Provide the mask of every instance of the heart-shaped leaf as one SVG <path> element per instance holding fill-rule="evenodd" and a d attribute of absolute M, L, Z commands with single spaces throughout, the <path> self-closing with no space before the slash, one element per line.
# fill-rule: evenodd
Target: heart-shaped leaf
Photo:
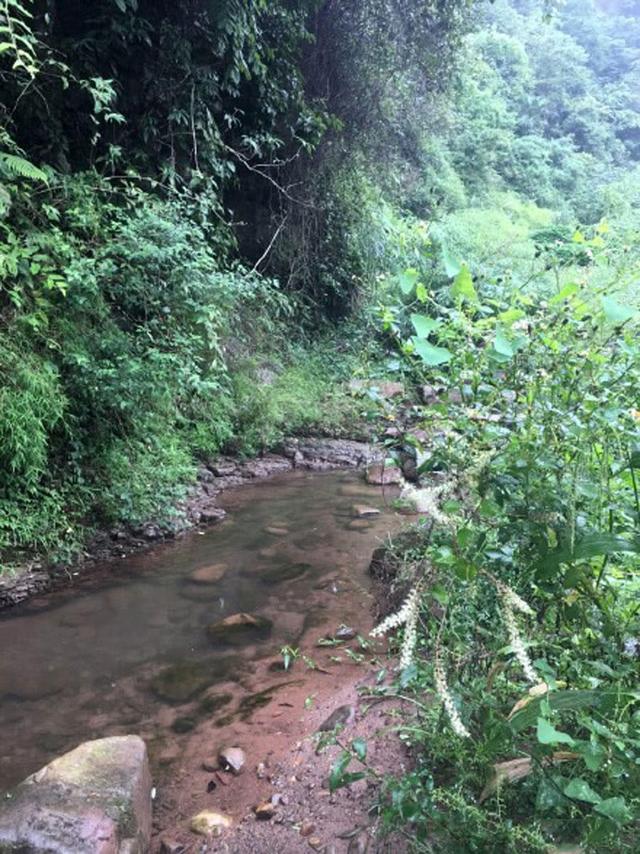
<path fill-rule="evenodd" d="M 419 314 L 411 314 L 411 321 L 418 337 L 422 338 L 426 338 L 441 325 L 441 321 Z"/>
<path fill-rule="evenodd" d="M 450 361 L 453 355 L 450 351 L 445 348 L 435 346 L 423 339 L 419 338 L 411 338 L 416 353 L 426 365 L 433 367 Z"/>
<path fill-rule="evenodd" d="M 554 744 L 563 743 L 573 745 L 575 740 L 569 734 L 556 730 L 554 726 L 545 718 L 539 717 L 537 724 L 537 739 L 540 744 Z"/>

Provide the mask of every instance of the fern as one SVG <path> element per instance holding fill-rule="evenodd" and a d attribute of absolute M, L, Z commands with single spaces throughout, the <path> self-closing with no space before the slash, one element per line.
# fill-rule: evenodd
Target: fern
<path fill-rule="evenodd" d="M 0 170 L 6 175 L 10 177 L 21 177 L 26 179 L 35 181 L 48 182 L 48 178 L 45 172 L 26 159 L 17 155 L 8 153 L 0 153 Z"/>

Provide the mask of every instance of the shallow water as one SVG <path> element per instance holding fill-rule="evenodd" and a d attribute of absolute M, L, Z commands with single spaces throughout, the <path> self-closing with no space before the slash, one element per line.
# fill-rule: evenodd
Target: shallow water
<path fill-rule="evenodd" d="M 0 740 L 0 789 L 9 788 L 50 760 L 85 739 L 129 732 L 139 732 L 152 745 L 179 738 L 197 723 L 198 716 L 227 713 L 240 714 L 261 703 L 252 676 L 260 659 L 277 657 L 282 644 L 295 645 L 322 620 L 322 592 L 348 578 L 351 565 L 360 567 L 390 527 L 389 494 L 365 485 L 355 473 L 288 473 L 226 494 L 223 503 L 230 516 L 221 525 L 108 567 L 72 588 L 34 600 L 0 618 Z M 208 636 L 207 626 L 240 611 L 271 620 L 272 628 L 232 635 Z M 227 565 L 223 576 L 209 584 L 197 583 L 189 578 L 194 571 L 215 564 Z M 383 514 L 353 526 L 353 505 L 359 503 L 381 508 Z M 362 575 L 349 595 L 357 597 Z"/>

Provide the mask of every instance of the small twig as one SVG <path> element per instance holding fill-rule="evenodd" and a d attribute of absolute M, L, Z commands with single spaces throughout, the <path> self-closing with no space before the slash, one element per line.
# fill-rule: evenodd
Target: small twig
<path fill-rule="evenodd" d="M 257 272 L 260 266 L 270 253 L 288 218 L 288 214 L 285 214 L 284 218 L 282 219 L 265 250 L 252 268 L 251 272 L 253 273 Z"/>

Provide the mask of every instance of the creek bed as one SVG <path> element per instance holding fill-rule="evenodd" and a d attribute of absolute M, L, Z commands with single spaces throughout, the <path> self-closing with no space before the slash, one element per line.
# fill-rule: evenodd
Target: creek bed
<path fill-rule="evenodd" d="M 394 492 L 368 486 L 354 472 L 307 473 L 293 472 L 225 493 L 224 505 L 230 515 L 221 525 L 95 572 L 74 587 L 38 598 L 0 617 L 0 734 L 0 789 L 7 789 L 58 755 L 86 739 L 136 732 L 148 741 L 154 773 L 160 776 L 179 759 L 199 728 L 250 727 L 253 712 L 270 702 L 276 691 L 283 698 L 293 685 L 298 693 L 305 674 L 277 672 L 281 646 L 303 647 L 338 620 L 360 620 L 362 632 L 369 627 L 366 568 L 372 551 L 388 531 L 400 524 L 387 504 Z M 238 612 L 258 617 L 258 625 L 223 632 L 209 627 Z M 363 504 L 380 509 L 381 515 L 355 520 L 353 506 Z"/>

